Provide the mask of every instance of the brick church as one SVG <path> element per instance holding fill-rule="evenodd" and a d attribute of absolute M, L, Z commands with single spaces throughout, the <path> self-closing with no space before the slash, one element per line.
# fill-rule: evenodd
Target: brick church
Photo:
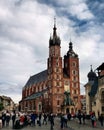
<path fill-rule="evenodd" d="M 23 112 L 35 112 L 37 113 L 44 112 L 61 113 L 62 111 L 67 112 L 75 112 L 80 109 L 81 109 L 80 100 L 80 90 L 79 71 L 79 60 L 78 55 L 74 52 L 73 48 L 73 44 L 71 41 L 69 44 L 69 48 L 65 56 L 64 54 L 64 58 L 62 60 L 61 53 L 61 42 L 60 38 L 57 34 L 57 30 L 55 21 L 54 23 L 53 32 L 53 36 L 50 37 L 49 42 L 49 56 L 47 60 L 47 69 L 41 72 L 30 77 L 25 85 L 22 90 L 22 98 L 20 102 L 19 101 L 20 110 Z"/>

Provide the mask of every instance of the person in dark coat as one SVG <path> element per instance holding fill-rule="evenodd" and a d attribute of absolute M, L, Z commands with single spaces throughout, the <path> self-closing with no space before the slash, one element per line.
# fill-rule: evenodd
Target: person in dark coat
<path fill-rule="evenodd" d="M 41 122 L 42 114 L 40 112 L 39 117 L 39 126 L 41 126 Z"/>
<path fill-rule="evenodd" d="M 85 124 L 86 114 L 84 111 L 82 115 L 83 123 L 84 124 Z"/>
<path fill-rule="evenodd" d="M 16 114 L 15 111 L 13 111 L 12 116 L 12 127 L 14 128 L 16 118 Z"/>
<path fill-rule="evenodd" d="M 4 127 L 5 126 L 6 118 L 6 113 L 3 112 L 2 115 L 2 126 Z"/>
<path fill-rule="evenodd" d="M 9 126 L 9 124 L 11 116 L 8 110 L 6 113 L 6 126 Z"/>
<path fill-rule="evenodd" d="M 80 119 L 82 119 L 82 115 L 80 110 L 79 109 L 78 114 L 79 124 L 82 124 L 82 120 Z"/>
<path fill-rule="evenodd" d="M 103 126 L 104 118 L 102 113 L 99 117 L 99 119 L 101 126 Z"/>
<path fill-rule="evenodd" d="M 52 113 L 50 116 L 50 120 L 51 128 L 49 129 L 53 130 L 54 122 L 54 115 Z"/>
<path fill-rule="evenodd" d="M 63 129 L 64 125 L 64 115 L 62 113 L 60 117 L 61 129 Z"/>
<path fill-rule="evenodd" d="M 47 123 L 47 115 L 48 114 L 44 113 L 43 118 L 43 125 L 45 122 L 45 126 Z"/>

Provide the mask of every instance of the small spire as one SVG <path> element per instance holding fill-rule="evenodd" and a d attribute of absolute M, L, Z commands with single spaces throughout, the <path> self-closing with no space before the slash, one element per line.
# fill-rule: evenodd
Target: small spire
<path fill-rule="evenodd" d="M 92 65 L 90 65 L 91 69 L 92 72 Z"/>
<path fill-rule="evenodd" d="M 57 31 L 56 24 L 56 18 L 54 16 L 54 25 L 53 32 L 53 36 L 57 36 L 56 29 Z"/>
<path fill-rule="evenodd" d="M 72 51 L 73 49 L 72 42 L 70 40 L 69 46 L 69 50 Z"/>
<path fill-rule="evenodd" d="M 56 27 L 56 18 L 54 16 L 54 27 Z"/>
<path fill-rule="evenodd" d="M 71 41 L 71 36 L 70 38 L 70 43 Z"/>

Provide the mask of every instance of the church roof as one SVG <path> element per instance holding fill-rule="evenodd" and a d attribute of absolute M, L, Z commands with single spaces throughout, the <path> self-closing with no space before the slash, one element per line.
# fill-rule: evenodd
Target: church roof
<path fill-rule="evenodd" d="M 96 69 L 99 70 L 104 70 L 104 63 L 103 63 Z"/>
<path fill-rule="evenodd" d="M 91 69 L 87 76 L 90 82 L 92 79 L 92 81 L 97 77 L 95 72 L 93 71 L 92 66 L 91 64 Z"/>
<path fill-rule="evenodd" d="M 98 86 L 98 78 L 96 77 L 93 83 L 92 81 L 90 85 L 91 85 L 91 91 L 89 92 L 89 96 L 93 97 L 93 95 L 94 97 L 97 92 Z"/>
<path fill-rule="evenodd" d="M 47 71 L 48 70 L 45 70 L 35 75 L 31 76 L 24 87 L 28 87 L 33 84 L 36 84 L 43 81 L 46 81 L 48 76 Z"/>
<path fill-rule="evenodd" d="M 44 89 L 43 91 L 35 93 L 31 95 L 24 99 L 26 100 L 30 100 L 35 99 L 43 95 L 47 90 L 48 89 Z"/>

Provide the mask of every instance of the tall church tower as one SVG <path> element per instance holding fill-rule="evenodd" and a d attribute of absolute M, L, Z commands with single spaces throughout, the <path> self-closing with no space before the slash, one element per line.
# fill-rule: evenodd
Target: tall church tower
<path fill-rule="evenodd" d="M 68 78 L 69 76 L 70 84 L 69 82 L 70 86 L 69 84 L 70 89 L 69 87 L 70 96 L 72 99 L 73 103 L 75 106 L 75 110 L 76 112 L 79 108 L 80 110 L 81 105 L 80 107 L 81 103 L 80 105 L 80 89 L 79 74 L 79 60 L 78 56 L 73 50 L 73 45 L 71 41 L 69 44 L 69 49 L 67 53 L 64 57 L 64 72 L 67 76 Z"/>
<path fill-rule="evenodd" d="M 57 35 L 56 29 L 57 31 L 56 25 L 56 21 L 54 21 L 53 36 L 50 37 L 49 42 L 49 52 L 48 65 L 47 64 L 48 68 L 47 67 L 48 71 L 48 82 L 49 92 L 48 90 L 49 94 L 48 92 L 49 98 L 49 106 L 51 111 L 49 112 L 57 113 L 61 112 L 61 106 L 63 102 L 63 95 L 64 91 L 63 82 L 63 75 L 62 62 L 62 58 L 60 52 L 61 54 L 61 45 L 60 47 L 61 42 L 60 38 Z"/>

